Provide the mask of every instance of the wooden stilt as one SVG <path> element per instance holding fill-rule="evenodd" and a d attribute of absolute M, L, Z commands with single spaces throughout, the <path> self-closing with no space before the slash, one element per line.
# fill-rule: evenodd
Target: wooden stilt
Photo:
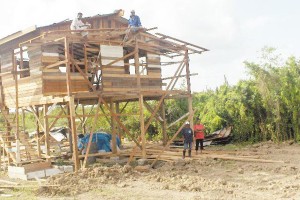
<path fill-rule="evenodd" d="M 181 131 L 185 125 L 185 124 L 184 122 L 178 130 L 168 142 L 158 155 L 156 159 L 152 162 L 151 167 L 153 167 L 156 163 L 157 161 L 165 150 L 166 150 L 173 141 Z M 187 120 L 190 121 L 192 119 L 193 113 L 191 113 L 191 116 L 190 114 Z"/>
<path fill-rule="evenodd" d="M 91 127 L 90 134 L 88 144 L 87 143 L 85 158 L 84 156 L 83 168 L 85 168 L 87 163 L 87 159 L 89 155 L 90 148 L 93 136 L 93 135 L 98 117 L 100 105 L 101 102 L 99 97 L 98 102 L 98 103 L 96 111 L 94 118 L 94 123 L 92 125 L 92 129 Z"/>
<path fill-rule="evenodd" d="M 115 119 L 114 121 L 112 114 L 111 116 L 111 121 L 112 137 L 112 152 L 113 154 L 117 154 L 117 149 L 116 134 L 116 128 Z M 109 103 L 111 104 L 111 113 L 113 113 L 115 109 L 114 102 Z"/>
<path fill-rule="evenodd" d="M 40 121 L 36 120 L 36 133 L 37 149 L 37 154 L 40 159 L 41 155 L 41 150 L 40 141 L 39 132 L 40 134 L 39 122 Z M 35 108 L 36 115 L 39 119 L 39 108 L 37 105 Z"/>
<path fill-rule="evenodd" d="M 122 138 L 121 140 L 122 137 L 121 130 L 119 126 L 118 127 L 116 123 L 116 128 L 117 134 L 119 138 L 121 143 L 122 143 Z M 120 114 L 120 103 L 118 102 L 116 102 L 116 114 Z M 121 119 L 119 118 L 121 117 L 117 116 L 118 119 Z"/>
<path fill-rule="evenodd" d="M 193 127 L 193 113 L 192 102 L 191 85 L 190 78 L 189 61 L 188 50 L 186 50 L 185 54 L 185 58 L 186 74 L 187 87 L 188 95 L 188 109 L 191 116 L 190 119 L 191 119 L 190 122 L 190 126 L 193 130 L 194 125 Z"/>
<path fill-rule="evenodd" d="M 145 133 L 144 120 L 144 116 L 143 99 L 143 95 L 140 95 L 139 100 L 140 117 L 140 128 L 141 132 L 142 148 L 142 156 L 145 160 L 146 158 L 146 140 Z"/>
<path fill-rule="evenodd" d="M 71 127 L 70 126 L 72 137 L 72 144 L 74 167 L 75 172 L 77 172 L 78 171 L 80 167 L 78 151 L 77 146 L 78 141 L 76 129 L 75 115 L 75 111 L 74 98 L 72 95 L 70 98 L 69 96 L 69 105 L 70 119 L 69 117 L 71 124 L 70 123 Z"/>
<path fill-rule="evenodd" d="M 83 104 L 82 103 L 82 108 L 83 118 L 83 122 L 81 123 L 82 125 L 82 130 L 83 134 L 84 134 L 88 133 L 86 131 L 86 123 L 85 122 L 87 117 L 85 117 L 85 108 Z"/>
<path fill-rule="evenodd" d="M 167 123 L 165 115 L 165 101 L 164 99 L 161 105 L 161 114 L 163 121 L 161 122 L 162 130 L 163 139 L 163 143 L 164 147 L 166 145 L 168 140 L 167 129 Z"/>
<path fill-rule="evenodd" d="M 49 159 L 50 157 L 50 138 L 49 127 L 49 123 L 47 114 L 48 110 L 48 105 L 43 105 L 43 112 L 44 126 L 45 142 L 45 147 L 47 158 L 47 160 L 51 160 Z"/>
<path fill-rule="evenodd" d="M 18 86 L 18 82 L 17 67 L 16 58 L 14 52 L 13 53 L 13 69 L 14 73 L 15 87 L 16 109 L 15 113 L 16 117 L 15 130 L 16 150 L 16 161 L 19 162 L 21 161 L 20 149 L 19 132 L 19 103 Z"/>

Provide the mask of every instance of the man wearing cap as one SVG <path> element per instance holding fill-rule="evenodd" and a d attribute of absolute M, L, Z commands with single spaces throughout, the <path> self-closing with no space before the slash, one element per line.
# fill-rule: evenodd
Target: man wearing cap
<path fill-rule="evenodd" d="M 193 140 L 193 131 L 190 127 L 190 123 L 188 122 L 186 122 L 184 127 L 181 131 L 181 133 L 183 137 L 184 142 L 183 159 L 185 158 L 186 151 L 188 148 L 188 156 L 191 157 L 191 152 Z"/>
<path fill-rule="evenodd" d="M 139 16 L 135 15 L 135 11 L 133 10 L 132 9 L 131 13 L 128 23 L 130 28 L 132 28 L 136 31 L 138 28 L 142 26 Z"/>

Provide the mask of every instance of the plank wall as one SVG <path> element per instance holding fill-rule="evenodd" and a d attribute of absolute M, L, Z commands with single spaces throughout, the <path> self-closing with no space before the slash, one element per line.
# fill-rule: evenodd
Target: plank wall
<path fill-rule="evenodd" d="M 138 76 L 135 74 L 126 74 L 124 66 L 124 61 L 122 60 L 113 64 L 114 65 L 108 66 L 107 64 L 116 59 L 123 57 L 123 50 L 122 46 L 113 46 L 101 45 L 101 51 L 102 81 L 102 85 L 103 91 L 107 92 L 111 91 L 112 92 L 117 92 L 136 91 L 138 87 L 137 82 Z M 152 60 L 148 59 L 151 63 L 150 67 L 147 67 L 148 71 L 147 75 L 140 75 L 141 83 L 141 91 L 154 91 L 161 90 L 162 87 L 161 78 L 160 60 L 158 55 L 158 57 L 152 57 L 151 56 Z"/>
<path fill-rule="evenodd" d="M 42 96 L 42 83 L 41 76 L 37 73 L 30 69 L 30 76 L 21 78 L 18 74 L 18 93 L 19 107 L 34 103 L 34 101 L 38 101 Z M 1 55 L 1 72 L 9 72 L 2 76 L 2 83 L 4 99 L 4 103 L 7 107 L 11 108 L 15 108 L 16 104 L 16 91 L 15 80 L 12 72 L 13 68 L 13 60 L 12 53 L 6 53 Z M 31 64 L 29 60 L 29 65 Z"/>
<path fill-rule="evenodd" d="M 41 64 L 43 71 L 39 71 L 42 73 L 43 85 L 43 95 L 51 95 L 53 94 L 58 95 L 67 93 L 67 85 L 65 69 L 66 65 L 62 65 L 47 69 L 46 66 L 54 64 L 65 59 L 64 55 L 64 51 L 60 45 L 48 45 L 43 48 L 41 53 L 40 51 Z M 71 91 L 73 92 L 88 91 L 89 87 L 84 78 L 80 73 L 75 71 L 71 73 Z"/>

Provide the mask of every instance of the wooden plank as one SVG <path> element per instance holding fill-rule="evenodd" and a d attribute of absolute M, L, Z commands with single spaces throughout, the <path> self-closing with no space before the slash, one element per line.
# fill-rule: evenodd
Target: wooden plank
<path fill-rule="evenodd" d="M 117 78 L 137 78 L 137 75 L 125 74 L 104 74 L 102 75 L 104 79 L 106 77 Z M 140 78 L 143 79 L 148 79 L 155 78 L 160 79 L 161 77 L 162 76 L 150 75 L 140 75 Z"/>
<path fill-rule="evenodd" d="M 27 164 L 23 166 L 25 171 L 25 173 L 36 171 L 49 168 L 51 167 L 51 163 L 50 161 L 46 161 L 44 162 L 40 162 L 29 164 Z"/>

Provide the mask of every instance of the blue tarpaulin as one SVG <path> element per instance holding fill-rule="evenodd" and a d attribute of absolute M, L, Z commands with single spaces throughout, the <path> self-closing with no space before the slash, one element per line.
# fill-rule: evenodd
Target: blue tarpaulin
<path fill-rule="evenodd" d="M 112 135 L 104 132 L 98 132 L 93 134 L 92 141 L 93 142 L 97 144 L 98 151 L 104 150 L 105 152 L 109 152 L 113 151 L 111 149 L 110 142 L 112 138 Z M 78 141 L 78 147 L 79 149 L 86 148 L 89 141 L 90 134 L 85 134 L 83 138 L 79 138 Z M 120 140 L 118 136 L 116 136 L 117 144 L 118 148 L 120 145 Z"/>

